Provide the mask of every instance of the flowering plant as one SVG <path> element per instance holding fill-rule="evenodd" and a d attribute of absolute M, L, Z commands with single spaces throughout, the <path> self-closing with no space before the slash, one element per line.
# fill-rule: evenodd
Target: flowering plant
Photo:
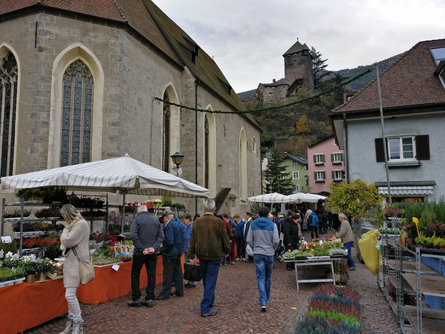
<path fill-rule="evenodd" d="M 19 263 L 19 256 L 17 253 L 7 252 L 2 262 L 2 267 L 13 268 L 14 268 L 18 267 Z"/>
<path fill-rule="evenodd" d="M 32 254 L 28 256 L 23 256 L 23 257 L 19 259 L 19 263 L 18 267 L 23 269 L 25 275 L 31 275 L 37 272 L 37 260 L 34 254 Z"/>
<path fill-rule="evenodd" d="M 48 258 L 43 258 L 45 259 L 41 259 L 36 262 L 36 271 L 39 272 L 46 273 L 50 273 L 54 272 L 55 269 L 53 264 L 52 263 Z"/>
<path fill-rule="evenodd" d="M 53 259 L 59 256 L 60 254 L 60 245 L 61 243 L 59 239 L 54 237 L 46 237 L 48 238 L 43 238 L 40 242 L 40 247 L 44 250 L 45 254 L 45 256 L 51 259 Z"/>

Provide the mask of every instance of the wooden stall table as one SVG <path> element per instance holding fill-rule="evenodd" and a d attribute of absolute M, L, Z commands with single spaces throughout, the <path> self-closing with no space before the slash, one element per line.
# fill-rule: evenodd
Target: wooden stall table
<path fill-rule="evenodd" d="M 0 331 L 2 334 L 19 333 L 67 313 L 68 309 L 65 297 L 65 290 L 63 286 L 63 280 L 48 280 L 31 284 L 23 283 L 7 286 L 0 288 Z"/>

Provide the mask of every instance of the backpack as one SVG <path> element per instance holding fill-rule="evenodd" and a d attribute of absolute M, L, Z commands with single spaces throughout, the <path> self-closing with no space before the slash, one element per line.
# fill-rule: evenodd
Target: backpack
<path fill-rule="evenodd" d="M 241 220 L 238 225 L 236 231 L 236 237 L 241 240 L 242 239 L 244 238 L 244 226 L 245 222 L 242 220 Z"/>

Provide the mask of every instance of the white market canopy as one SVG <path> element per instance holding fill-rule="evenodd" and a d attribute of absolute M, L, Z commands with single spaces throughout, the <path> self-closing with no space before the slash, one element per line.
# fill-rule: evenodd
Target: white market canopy
<path fill-rule="evenodd" d="M 300 203 L 304 202 L 309 203 L 316 203 L 320 200 L 325 200 L 327 197 L 315 194 L 305 193 L 300 193 L 302 192 L 293 194 L 287 196 L 288 203 Z"/>
<path fill-rule="evenodd" d="M 269 193 L 271 194 L 266 194 L 249 197 L 248 198 L 249 201 L 261 203 L 286 203 L 286 197 L 288 196 L 278 193 Z"/>
<path fill-rule="evenodd" d="M 68 190 L 113 192 L 118 191 L 123 194 L 130 194 L 154 196 L 197 197 L 209 197 L 209 191 L 205 188 L 141 162 L 126 155 L 127 156 L 50 169 L 11 176 L 1 178 L 1 189 L 25 189 L 43 187 L 64 187 Z"/>
<path fill-rule="evenodd" d="M 314 194 L 304 193 L 299 193 L 288 195 L 287 196 L 279 193 L 272 193 L 270 194 L 266 194 L 249 197 L 248 200 L 253 202 L 264 203 L 279 203 L 283 204 L 298 203 L 306 202 L 307 203 L 316 203 L 320 200 L 324 200 L 327 198 L 324 196 Z"/>

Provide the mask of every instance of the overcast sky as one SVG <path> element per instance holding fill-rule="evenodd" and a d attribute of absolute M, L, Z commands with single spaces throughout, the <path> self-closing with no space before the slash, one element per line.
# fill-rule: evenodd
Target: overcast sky
<path fill-rule="evenodd" d="M 319 51 L 327 61 L 329 70 L 337 70 L 371 64 L 408 50 L 419 41 L 445 38 L 445 0 L 312 0 L 308 1 L 296 0 L 153 0 L 163 11 L 195 40 L 206 53 L 213 57 L 236 92 L 241 92 L 256 88 L 260 82 L 265 83 L 284 77 L 284 64 L 282 55 L 298 40 Z"/>

